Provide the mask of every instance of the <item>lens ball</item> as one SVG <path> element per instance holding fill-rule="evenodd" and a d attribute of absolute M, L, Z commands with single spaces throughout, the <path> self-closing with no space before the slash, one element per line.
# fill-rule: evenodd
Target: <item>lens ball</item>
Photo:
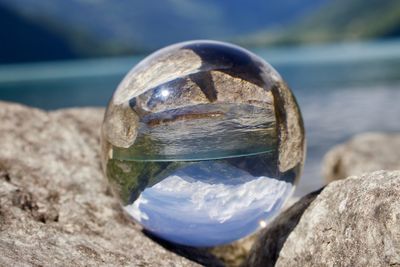
<path fill-rule="evenodd" d="M 278 213 L 285 202 L 291 195 L 298 180 L 304 162 L 305 140 L 303 124 L 299 108 L 289 88 L 277 72 L 270 65 L 254 54 L 240 47 L 225 43 L 210 41 L 192 41 L 169 46 L 154 53 L 143 60 L 128 73 L 116 90 L 107 108 L 102 127 L 102 160 L 104 172 L 127 213 L 146 230 L 156 236 L 179 244 L 204 247 L 229 243 L 248 235 L 265 225 Z"/>

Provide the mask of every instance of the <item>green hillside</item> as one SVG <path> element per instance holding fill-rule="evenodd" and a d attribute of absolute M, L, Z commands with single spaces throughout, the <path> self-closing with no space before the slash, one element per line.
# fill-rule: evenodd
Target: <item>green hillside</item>
<path fill-rule="evenodd" d="M 69 59 L 74 58 L 114 56 L 148 52 L 169 44 L 181 41 L 195 39 L 213 39 L 230 41 L 247 46 L 257 46 L 350 40 L 395 37 L 400 36 L 400 0 L 256 0 L 252 1 L 234 0 L 148 0 L 126 1 L 102 0 L 0 0 L 0 63 Z"/>
<path fill-rule="evenodd" d="M 115 55 L 136 53 L 143 51 L 133 45 L 128 46 L 117 42 L 98 41 L 90 32 L 80 30 L 78 27 L 67 27 L 47 17 L 32 19 L 0 4 L 0 63 L 12 63 L 32 61 L 43 61 L 69 59 L 87 57 L 110 56 Z"/>
<path fill-rule="evenodd" d="M 76 29 L 91 34 L 100 41 L 113 42 L 121 44 L 136 44 L 153 49 L 182 40 L 208 38 L 225 39 L 249 33 L 276 25 L 285 25 L 326 3 L 329 0 L 273 0 L 269 1 L 261 0 L 244 1 L 240 0 L 144 0 L 126 1 L 104 0 L 95 1 L 86 0 L 0 0 L 0 2 L 26 17 L 39 22 L 50 20 L 65 28 Z"/>
<path fill-rule="evenodd" d="M 72 47 L 64 37 L 64 36 L 43 27 L 16 14 L 7 8 L 0 6 L 0 39 L 0 61 L 6 63 L 24 61 L 36 61 L 45 58 L 50 60 L 54 59 L 73 58 L 77 56 Z"/>
<path fill-rule="evenodd" d="M 3 35 L 0 54 L 0 63 L 27 61 L 49 60 L 82 57 L 125 55 L 134 53 L 147 52 L 175 42 L 193 39 L 209 39 L 228 40 L 278 24 L 285 25 L 326 3 L 329 0 L 275 0 L 271 1 L 257 0 L 246 2 L 242 0 L 144 0 L 126 1 L 104 0 L 0 0 L 0 31 Z M 3 17 L 2 12 L 9 14 Z"/>
<path fill-rule="evenodd" d="M 396 37 L 400 37 L 400 1 L 396 0 L 354 0 L 350 1 L 346 0 L 336 0 L 318 10 L 317 10 L 310 16 L 301 19 L 286 28 L 278 28 L 265 30 L 239 39 L 242 44 L 253 46 L 259 46 L 283 44 L 291 44 L 340 41 L 347 40 L 354 40 Z"/>

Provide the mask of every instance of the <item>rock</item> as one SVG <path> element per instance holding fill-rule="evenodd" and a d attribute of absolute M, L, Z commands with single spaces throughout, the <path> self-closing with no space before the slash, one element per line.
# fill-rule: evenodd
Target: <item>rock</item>
<path fill-rule="evenodd" d="M 189 75 L 201 68 L 202 62 L 201 57 L 191 50 L 187 49 L 180 49 L 171 53 L 159 53 L 155 56 L 148 57 L 145 61 L 140 62 L 136 67 L 129 72 L 119 85 L 114 98 L 115 104 L 122 104 L 136 95 L 139 95 L 151 88 L 155 87 L 158 85 L 174 80 L 178 77 Z M 135 87 L 135 91 L 131 89 Z"/>
<path fill-rule="evenodd" d="M 278 132 L 279 160 L 278 158 L 279 170 L 282 173 L 293 169 L 295 173 L 301 173 L 301 172 L 305 158 L 306 148 L 305 133 L 303 121 L 298 105 L 294 96 L 285 82 L 280 82 L 275 86 L 271 90 L 275 100 L 274 104 L 275 108 Z"/>
<path fill-rule="evenodd" d="M 99 152 L 99 132 L 104 110 L 91 108 L 62 110 L 48 113 L 40 110 L 0 101 L 0 266 L 30 265 L 39 266 L 101 266 L 196 266 L 196 263 L 169 251 L 150 239 L 133 223 L 125 218 L 119 204 L 111 194 L 106 181 L 101 171 Z M 205 257 L 201 254 L 187 256 L 206 265 L 222 265 L 212 258 Z"/>
<path fill-rule="evenodd" d="M 274 230 L 282 231 L 281 236 L 286 239 L 278 254 L 276 266 L 400 266 L 400 171 L 377 171 L 379 172 L 368 173 L 357 177 L 353 176 L 343 180 L 334 182 L 325 187 L 304 212 L 293 230 L 285 231 L 286 223 L 282 222 L 282 227 Z M 268 252 L 269 247 L 262 247 L 258 242 L 249 258 L 251 263 L 254 258 L 261 257 Z M 302 214 L 303 205 L 299 205 L 298 210 Z M 267 232 L 262 238 L 266 239 L 271 232 Z M 251 266 L 270 266 L 267 264 Z M 287 222 L 291 223 L 289 216 Z M 296 204 L 290 210 L 295 209 Z"/>
<path fill-rule="evenodd" d="M 109 108 L 106 112 L 104 122 L 102 126 L 102 132 L 112 145 L 127 148 L 133 144 L 138 134 L 137 130 L 137 126 L 139 123 L 139 117 L 132 109 L 121 104 L 122 105 L 114 105 Z"/>
<path fill-rule="evenodd" d="M 327 153 L 324 159 L 323 166 L 323 174 L 327 182 L 345 178 L 351 175 L 359 175 L 365 172 L 370 172 L 380 170 L 400 170 L 400 134 L 367 133 L 356 136 L 346 143 L 337 146 Z"/>
<path fill-rule="evenodd" d="M 298 201 L 275 218 L 270 225 L 258 233 L 258 237 L 253 245 L 244 266 L 255 267 L 264 267 L 275 266 L 279 253 L 289 234 L 296 226 L 304 211 L 316 197 L 319 194 L 320 190 L 305 196 Z"/>
<path fill-rule="evenodd" d="M 243 266 L 243 265 L 248 257 L 253 245 L 262 234 L 266 228 L 264 228 L 251 235 L 229 244 L 219 246 L 211 248 L 208 250 L 211 254 L 215 256 L 228 266 L 233 267 Z M 287 201 L 282 209 L 284 211 L 290 207 L 296 202 L 300 199 L 293 197 Z M 254 263 L 249 265 L 249 266 L 253 266 Z M 268 226 L 268 229 L 272 227 Z"/>
<path fill-rule="evenodd" d="M 214 247 L 209 249 L 209 252 L 214 255 L 228 266 L 233 267 L 237 267 L 241 266 L 246 259 L 253 244 L 257 238 L 260 232 L 256 232 L 256 233 L 229 244 Z"/>

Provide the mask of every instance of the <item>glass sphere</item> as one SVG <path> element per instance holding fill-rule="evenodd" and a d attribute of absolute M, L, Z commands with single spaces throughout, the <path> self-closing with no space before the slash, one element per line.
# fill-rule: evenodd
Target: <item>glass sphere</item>
<path fill-rule="evenodd" d="M 226 43 L 210 41 L 192 41 L 169 46 L 154 53 L 142 61 L 128 73 L 116 90 L 107 108 L 102 127 L 102 160 L 105 173 L 128 214 L 145 229 L 154 235 L 172 242 L 192 246 L 213 246 L 231 242 L 246 236 L 267 224 L 269 220 L 277 214 L 284 203 L 290 196 L 298 179 L 303 165 L 305 150 L 304 130 L 301 115 L 295 99 L 287 85 L 273 68 L 259 57 L 243 48 Z"/>

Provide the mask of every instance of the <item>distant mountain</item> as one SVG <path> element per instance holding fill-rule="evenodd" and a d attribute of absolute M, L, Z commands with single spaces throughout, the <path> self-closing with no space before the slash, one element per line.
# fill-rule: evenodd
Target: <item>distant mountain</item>
<path fill-rule="evenodd" d="M 294 44 L 316 42 L 327 42 L 347 40 L 374 39 L 379 38 L 400 37 L 400 0 L 336 0 L 316 10 L 312 15 L 300 18 L 296 21 L 291 26 L 283 28 L 278 27 L 270 28 L 252 35 L 243 36 L 238 40 L 241 44 L 251 46 L 262 46 L 274 44 Z"/>
<path fill-rule="evenodd" d="M 3 45 L 0 54 L 0 62 L 61 59 L 79 57 L 119 55 L 151 50 L 176 42 L 191 39 L 209 39 L 232 40 L 240 36 L 282 25 L 287 25 L 326 4 L 329 0 L 276 0 L 272 1 L 256 0 L 249 1 L 235 0 L 140 0 L 133 1 L 97 0 L 0 0 L 0 12 L 7 12 L 7 17 L 1 18 L 0 31 L 5 37 L 12 31 L 13 38 L 2 38 Z M 9 23 L 17 20 L 17 24 Z M 23 47 L 28 48 L 21 53 Z M 6 58 L 2 54 L 9 54 Z"/>
<path fill-rule="evenodd" d="M 0 60 L 3 63 L 7 63 L 23 61 L 37 61 L 45 59 L 60 59 L 77 57 L 71 46 L 68 43 L 63 36 L 29 20 L 16 14 L 12 11 L 4 7 L 0 6 Z"/>
<path fill-rule="evenodd" d="M 193 39 L 209 39 L 228 40 L 247 46 L 257 46 L 304 43 L 376 38 L 383 38 L 400 36 L 400 0 L 254 0 L 250 1 L 236 0 L 139 0 L 132 1 L 108 0 L 0 0 L 0 63 L 122 55 L 147 52 L 175 42 Z"/>
<path fill-rule="evenodd" d="M 143 52 L 143 49 L 138 47 L 133 44 L 124 44 L 113 41 L 101 40 L 95 36 L 95 34 L 78 26 L 70 26 L 55 18 L 43 14 L 29 15 L 14 8 L 6 5 L 0 1 L 0 63 L 11 63 L 35 61 L 43 61 L 69 59 L 88 57 L 110 56 L 115 55 Z"/>
<path fill-rule="evenodd" d="M 139 0 L 132 1 L 99 0 L 0 0 L 0 1 L 33 20 L 50 20 L 68 28 L 76 28 L 82 31 L 91 33 L 102 40 L 124 43 L 128 42 L 154 48 L 178 41 L 196 38 L 228 38 L 261 30 L 276 25 L 284 25 L 327 2 L 327 0 L 275 0 L 271 1 L 259 0 L 246 1 L 240 0 Z"/>

